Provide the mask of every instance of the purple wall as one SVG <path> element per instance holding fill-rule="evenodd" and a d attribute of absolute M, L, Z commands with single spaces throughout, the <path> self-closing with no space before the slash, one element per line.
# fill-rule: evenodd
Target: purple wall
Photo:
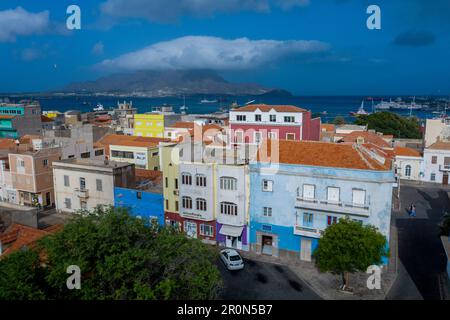
<path fill-rule="evenodd" d="M 215 223 L 217 224 L 217 241 L 220 243 L 225 243 L 227 237 L 221 234 L 220 235 L 220 230 L 222 226 L 223 225 L 219 223 Z M 248 237 L 247 232 L 247 225 L 244 225 L 244 228 L 242 234 L 242 244 L 244 245 L 248 245 L 248 241 L 247 240 Z"/>

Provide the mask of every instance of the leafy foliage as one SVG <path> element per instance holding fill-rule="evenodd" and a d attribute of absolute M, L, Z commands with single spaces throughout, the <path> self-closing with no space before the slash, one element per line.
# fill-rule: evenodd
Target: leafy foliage
<path fill-rule="evenodd" d="M 46 253 L 47 260 L 45 268 L 28 265 L 23 270 L 45 273 L 45 286 L 41 286 L 30 278 L 30 283 L 45 293 L 43 297 L 51 299 L 81 299 L 85 300 L 140 299 L 212 299 L 216 297 L 221 285 L 221 276 L 215 264 L 218 254 L 214 248 L 204 244 L 200 240 L 189 239 L 171 228 L 159 228 L 155 226 L 146 226 L 142 220 L 131 217 L 125 209 L 111 208 L 104 212 L 98 210 L 93 213 L 86 213 L 66 225 L 63 231 L 43 239 L 38 246 Z M 68 290 L 66 284 L 67 277 L 66 268 L 71 265 L 78 265 L 82 272 L 80 290 Z M 4 260 L 11 265 L 10 256 Z"/>
<path fill-rule="evenodd" d="M 325 272 L 330 272 L 338 274 L 351 273 L 359 271 L 364 273 L 370 265 L 382 265 L 382 258 L 389 255 L 386 248 L 386 239 L 374 226 L 364 225 L 359 222 L 351 220 L 347 217 L 339 220 L 339 222 L 328 227 L 325 231 L 323 237 L 319 240 L 318 247 L 314 253 L 316 260 L 316 264 L 320 271 Z"/>
<path fill-rule="evenodd" d="M 345 118 L 341 116 L 336 116 L 333 120 L 333 124 L 336 125 L 342 125 L 346 124 Z"/>
<path fill-rule="evenodd" d="M 378 112 L 370 115 L 366 115 L 358 116 L 354 124 L 361 125 L 368 125 L 368 129 L 373 129 L 386 135 L 393 135 L 397 138 L 420 139 L 422 138 L 418 121 L 416 118 L 408 118 L 402 117 L 394 113 L 384 111 L 382 112 Z"/>
<path fill-rule="evenodd" d="M 443 236 L 450 236 L 450 214 L 445 212 L 443 220 L 439 227 L 440 227 L 440 235 Z"/>

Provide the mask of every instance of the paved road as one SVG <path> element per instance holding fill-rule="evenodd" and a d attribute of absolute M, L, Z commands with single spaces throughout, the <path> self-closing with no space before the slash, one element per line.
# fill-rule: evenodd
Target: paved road
<path fill-rule="evenodd" d="M 321 298 L 305 284 L 291 271 L 287 267 L 283 266 L 245 259 L 245 267 L 243 270 L 230 272 L 225 267 L 223 263 L 219 260 L 219 269 L 223 276 L 225 287 L 221 297 L 227 300 L 248 300 L 252 299 L 259 300 L 316 300 Z"/>
<path fill-rule="evenodd" d="M 446 191 L 435 187 L 420 187 L 402 186 L 401 191 L 401 199 L 402 211 L 393 215 L 393 222 L 397 224 L 398 234 L 399 272 L 397 281 L 393 286 L 387 298 L 392 299 L 419 299 L 432 300 L 441 299 L 441 291 L 439 280 L 445 271 L 445 254 L 440 241 L 438 224 L 442 221 L 443 211 L 450 211 L 450 202 Z M 406 209 L 412 202 L 416 205 L 417 217 L 413 218 L 408 216 Z"/>

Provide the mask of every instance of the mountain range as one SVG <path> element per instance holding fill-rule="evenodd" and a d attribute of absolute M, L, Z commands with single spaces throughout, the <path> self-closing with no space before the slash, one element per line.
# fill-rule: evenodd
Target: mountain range
<path fill-rule="evenodd" d="M 70 84 L 60 90 L 65 93 L 123 95 L 150 97 L 158 97 L 180 95 L 193 95 L 197 94 L 212 95 L 257 95 L 275 93 L 291 94 L 286 91 L 274 88 L 270 88 L 252 83 L 232 83 L 226 80 L 215 71 L 207 70 L 172 70 L 168 71 L 138 71 L 131 73 L 124 73 L 105 76 L 94 81 L 79 82 Z"/>

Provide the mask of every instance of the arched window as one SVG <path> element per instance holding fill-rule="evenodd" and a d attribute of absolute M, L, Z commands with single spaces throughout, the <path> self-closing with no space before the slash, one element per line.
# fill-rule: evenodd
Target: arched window
<path fill-rule="evenodd" d="M 185 185 L 192 185 L 192 175 L 188 173 L 182 173 L 182 184 Z"/>
<path fill-rule="evenodd" d="M 183 197 L 182 198 L 182 207 L 185 209 L 192 209 L 192 198 L 190 197 L 185 196 Z"/>
<path fill-rule="evenodd" d="M 411 166 L 409 165 L 408 164 L 405 168 L 405 175 L 406 177 L 410 177 L 411 175 Z"/>
<path fill-rule="evenodd" d="M 221 177 L 220 180 L 220 189 L 223 190 L 237 190 L 237 179 L 232 177 Z"/>
<path fill-rule="evenodd" d="M 197 186 L 206 187 L 206 176 L 202 174 L 197 174 L 196 177 L 196 184 Z"/>
<path fill-rule="evenodd" d="M 205 211 L 207 210 L 206 201 L 206 200 L 201 198 L 197 198 L 196 201 L 196 209 L 200 211 Z"/>
<path fill-rule="evenodd" d="M 221 202 L 220 205 L 220 213 L 223 214 L 228 215 L 232 215 L 236 216 L 237 214 L 237 205 L 233 203 L 227 202 Z"/>

